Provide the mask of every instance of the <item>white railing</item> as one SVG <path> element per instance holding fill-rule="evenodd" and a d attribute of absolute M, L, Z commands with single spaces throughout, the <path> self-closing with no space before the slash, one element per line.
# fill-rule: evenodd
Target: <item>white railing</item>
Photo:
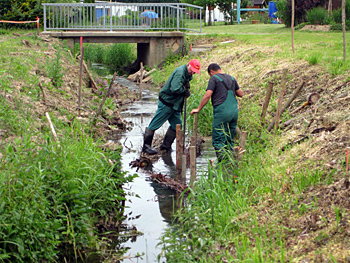
<path fill-rule="evenodd" d="M 182 30 L 201 32 L 202 7 L 183 3 L 149 3 L 145 4 L 133 3 L 107 3 L 80 3 L 72 4 L 64 3 L 56 4 L 46 3 L 42 4 L 44 8 L 44 31 L 51 30 L 107 30 L 111 31 L 124 30 Z"/>

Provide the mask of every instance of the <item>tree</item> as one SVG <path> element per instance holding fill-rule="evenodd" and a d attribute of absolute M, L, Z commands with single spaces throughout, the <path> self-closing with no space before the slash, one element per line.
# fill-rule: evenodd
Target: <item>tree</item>
<path fill-rule="evenodd" d="M 216 0 L 215 4 L 219 7 L 220 11 L 224 13 L 225 17 L 226 17 L 230 18 L 230 22 L 232 25 L 234 20 L 235 14 L 235 12 L 233 10 L 233 4 L 236 3 L 236 0 Z"/>
<path fill-rule="evenodd" d="M 211 12 L 210 8 L 215 8 L 216 4 L 215 5 L 215 0 L 183 0 L 182 2 L 191 4 L 203 7 L 204 11 L 203 19 L 204 17 L 205 19 L 205 12 L 207 9 L 208 6 L 209 14 L 208 25 L 210 26 L 212 25 Z"/>

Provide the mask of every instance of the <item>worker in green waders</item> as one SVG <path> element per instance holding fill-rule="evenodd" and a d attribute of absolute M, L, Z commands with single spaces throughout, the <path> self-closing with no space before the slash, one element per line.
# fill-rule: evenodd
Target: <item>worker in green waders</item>
<path fill-rule="evenodd" d="M 199 74 L 200 66 L 200 62 L 193 58 L 187 65 L 183 65 L 175 69 L 160 92 L 159 96 L 158 107 L 155 115 L 148 126 L 145 131 L 142 151 L 148 154 L 155 154 L 158 152 L 152 148 L 152 143 L 154 132 L 158 129 L 167 121 L 171 124 L 165 135 L 163 142 L 160 147 L 160 150 L 165 151 L 171 151 L 171 146 L 176 137 L 176 124 L 182 124 L 181 115 L 184 99 L 190 96 L 190 86 L 189 81 L 191 81 L 195 73 Z"/>
<path fill-rule="evenodd" d="M 232 76 L 223 73 L 219 65 L 215 63 L 213 63 L 208 66 L 208 73 L 210 77 L 206 92 L 201 101 L 197 109 L 191 110 L 191 116 L 195 113 L 199 113 L 202 108 L 206 105 L 211 97 L 213 108 L 212 139 L 212 143 L 215 149 L 219 162 L 221 162 L 223 158 L 225 148 L 230 150 L 233 149 L 234 142 L 233 140 L 238 119 L 238 106 L 236 96 L 241 97 L 243 96 L 243 92 L 240 88 L 236 80 Z"/>

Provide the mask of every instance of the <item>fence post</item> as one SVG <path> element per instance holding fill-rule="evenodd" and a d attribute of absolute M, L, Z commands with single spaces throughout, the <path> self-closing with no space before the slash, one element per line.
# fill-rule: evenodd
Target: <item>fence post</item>
<path fill-rule="evenodd" d="M 110 22 L 110 32 L 114 31 L 113 30 L 113 26 L 112 28 L 113 23 L 112 14 L 112 6 L 108 6 L 111 8 L 109 8 Z"/>
<path fill-rule="evenodd" d="M 180 7 L 178 3 L 177 6 L 177 31 L 179 31 L 179 22 L 180 16 L 178 15 L 180 15 L 179 11 L 180 13 Z"/>
<path fill-rule="evenodd" d="M 46 32 L 46 18 L 47 20 L 46 15 L 46 5 L 44 5 L 44 32 Z"/>

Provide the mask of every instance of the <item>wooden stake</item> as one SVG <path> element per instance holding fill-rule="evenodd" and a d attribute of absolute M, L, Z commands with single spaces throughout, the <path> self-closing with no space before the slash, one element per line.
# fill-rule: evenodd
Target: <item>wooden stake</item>
<path fill-rule="evenodd" d="M 260 119 L 261 123 L 261 125 L 263 125 L 263 121 L 265 117 L 266 113 L 270 100 L 274 84 L 274 82 L 270 81 L 269 80 L 268 85 L 267 92 L 263 106 L 261 115 Z"/>
<path fill-rule="evenodd" d="M 181 124 L 177 124 L 176 127 L 176 168 L 179 174 L 181 171 L 181 159 L 183 151 L 183 147 L 181 147 L 182 141 L 183 141 L 182 138 Z"/>
<path fill-rule="evenodd" d="M 347 147 L 346 158 L 346 172 L 349 172 L 349 155 L 350 147 Z"/>
<path fill-rule="evenodd" d="M 283 75 L 282 82 L 282 86 L 280 91 L 280 95 L 279 97 L 277 111 L 275 121 L 275 127 L 277 131 L 278 127 L 280 119 L 282 104 L 285 91 L 286 87 L 286 82 L 287 74 L 288 70 L 286 69 L 285 68 Z"/>
<path fill-rule="evenodd" d="M 68 48 L 68 52 L 70 56 L 72 59 L 73 60 L 74 60 L 73 56 L 70 50 Z"/>
<path fill-rule="evenodd" d="M 101 111 L 107 97 L 109 96 L 111 88 L 112 88 L 114 81 L 117 75 L 117 73 L 115 72 L 112 79 L 109 87 L 100 105 L 96 114 L 95 118 L 97 118 Z"/>
<path fill-rule="evenodd" d="M 181 183 L 182 181 L 185 185 L 186 181 L 186 177 L 187 163 L 187 159 L 185 154 L 182 155 L 182 161 L 181 159 L 182 164 L 181 169 Z"/>
<path fill-rule="evenodd" d="M 55 129 L 52 123 L 48 112 L 45 112 L 46 117 L 49 123 L 51 130 L 52 133 L 55 140 L 56 141 L 58 142 L 57 133 L 56 135 Z"/>
<path fill-rule="evenodd" d="M 291 29 L 292 45 L 292 49 L 293 53 L 295 53 L 294 42 L 294 27 L 295 21 L 294 23 L 295 17 L 295 0 L 292 0 L 292 12 L 291 25 Z"/>
<path fill-rule="evenodd" d="M 247 137 L 248 132 L 246 131 L 242 131 L 241 134 L 240 150 L 238 153 L 238 161 L 241 161 L 243 153 L 245 152 L 245 145 Z"/>
<path fill-rule="evenodd" d="M 81 100 L 81 98 L 82 94 L 81 96 L 82 83 L 82 79 L 83 63 L 84 51 L 84 47 L 81 47 L 80 65 L 79 82 L 79 86 L 78 103 L 78 115 L 80 116 Z"/>
<path fill-rule="evenodd" d="M 98 88 L 97 85 L 93 78 L 93 77 L 88 69 L 88 67 L 84 61 L 83 60 L 83 64 L 84 68 L 86 71 L 91 81 L 92 85 L 95 89 L 97 92 Z"/>
<path fill-rule="evenodd" d="M 196 180 L 196 146 L 190 146 L 190 185 L 191 189 L 193 189 L 194 183 Z"/>
<path fill-rule="evenodd" d="M 140 90 L 139 97 L 140 101 L 142 97 L 142 89 L 143 75 L 144 71 L 143 66 L 143 62 L 140 62 L 140 80 L 139 88 Z"/>
<path fill-rule="evenodd" d="M 193 129 L 193 137 L 194 135 L 197 141 L 198 127 L 198 113 L 196 113 L 192 116 L 194 116 Z"/>
<path fill-rule="evenodd" d="M 44 104 L 46 104 L 46 96 L 42 85 L 39 81 L 39 86 L 42 92 L 43 96 Z"/>
<path fill-rule="evenodd" d="M 346 2 L 345 0 L 342 0 L 342 21 L 343 37 L 343 61 L 345 64 L 346 56 L 346 39 L 345 35 L 346 31 L 346 14 L 345 10 Z"/>
<path fill-rule="evenodd" d="M 302 82 L 298 88 L 297 88 L 289 99 L 283 106 L 281 110 L 281 115 L 288 107 L 289 109 L 289 107 L 296 97 L 297 97 L 301 90 L 304 85 L 305 82 L 303 80 Z M 267 130 L 270 131 L 274 127 L 275 123 L 276 120 L 274 118 L 273 120 L 270 124 Z"/>

